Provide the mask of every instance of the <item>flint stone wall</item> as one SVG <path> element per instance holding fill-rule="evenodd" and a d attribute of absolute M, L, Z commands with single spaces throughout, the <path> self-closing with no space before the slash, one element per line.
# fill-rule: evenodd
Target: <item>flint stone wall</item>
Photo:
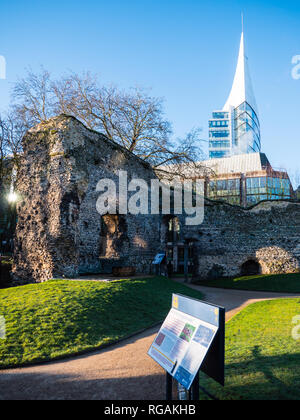
<path fill-rule="evenodd" d="M 108 178 L 118 183 L 120 170 L 128 171 L 128 179 L 139 178 L 146 180 L 155 178 L 152 168 L 147 164 L 103 135 L 88 129 L 73 117 L 59 116 L 37 126 L 29 131 L 23 141 L 24 152 L 18 177 L 17 189 L 22 199 L 18 206 L 18 222 L 16 231 L 13 273 L 14 279 L 19 282 L 42 282 L 51 278 L 69 277 L 73 278 L 83 273 L 111 272 L 113 266 L 134 266 L 137 272 L 148 273 L 151 267 L 151 263 L 160 246 L 160 216 L 121 216 L 116 220 L 102 220 L 96 209 L 96 203 L 100 193 L 96 191 L 97 183 L 102 179 Z"/>
<path fill-rule="evenodd" d="M 17 283 L 42 282 L 52 278 L 70 277 L 75 278 L 83 273 L 110 273 L 113 267 L 135 267 L 137 273 L 150 273 L 151 263 L 156 253 L 165 249 L 167 242 L 167 229 L 166 218 L 152 215 L 100 216 L 96 209 L 98 194 L 95 187 L 100 179 L 107 178 L 114 180 L 118 184 L 120 169 L 128 172 L 128 180 L 135 178 L 145 179 L 150 186 L 150 180 L 156 177 L 150 166 L 102 135 L 88 129 L 73 117 L 59 116 L 39 125 L 28 132 L 23 141 L 24 153 L 21 163 L 16 188 L 22 198 L 18 206 L 18 223 L 16 231 L 13 276 Z M 298 272 L 300 265 L 300 203 L 272 202 L 261 203 L 252 209 L 243 209 L 237 206 L 206 201 L 204 223 L 198 226 L 186 226 L 184 217 L 180 215 L 181 225 L 181 242 L 193 241 L 195 250 L 194 257 L 195 276 L 205 278 L 240 275 L 244 263 L 250 260 L 257 261 L 263 274 Z"/>
<path fill-rule="evenodd" d="M 201 226 L 185 227 L 182 219 L 183 238 L 194 240 L 195 246 L 195 254 L 196 276 L 203 278 L 216 278 L 241 275 L 243 264 L 249 261 L 256 261 L 260 266 L 260 273 L 265 274 L 290 273 L 300 272 L 300 203 L 283 202 L 263 202 L 251 209 L 243 209 L 237 206 L 233 206 L 206 201 L 204 222 Z"/>

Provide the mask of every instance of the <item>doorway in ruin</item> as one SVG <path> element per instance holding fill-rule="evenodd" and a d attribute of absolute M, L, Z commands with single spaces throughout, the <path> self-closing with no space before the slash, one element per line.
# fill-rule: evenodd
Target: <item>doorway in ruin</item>
<path fill-rule="evenodd" d="M 241 267 L 241 275 L 244 276 L 248 276 L 257 275 L 261 274 L 261 267 L 259 263 L 255 260 L 254 259 L 250 259 L 244 263 Z"/>
<path fill-rule="evenodd" d="M 115 215 L 107 214 L 101 217 L 101 230 L 100 253 L 100 257 L 109 259 L 120 258 L 128 253 L 129 245 L 129 241 L 127 233 L 127 221 L 125 216 L 121 215 Z"/>
<path fill-rule="evenodd" d="M 163 217 L 162 230 L 162 243 L 164 244 L 169 243 L 167 244 L 172 244 L 178 242 L 180 239 L 181 228 L 179 218 L 176 216 L 168 215 Z"/>
<path fill-rule="evenodd" d="M 166 250 L 167 262 L 167 269 L 169 277 L 175 274 L 184 275 L 186 271 L 188 274 L 193 274 L 195 265 L 195 240 L 192 238 L 184 238 L 181 223 L 179 217 L 174 215 L 167 215 L 163 217 L 162 230 L 162 244 Z"/>

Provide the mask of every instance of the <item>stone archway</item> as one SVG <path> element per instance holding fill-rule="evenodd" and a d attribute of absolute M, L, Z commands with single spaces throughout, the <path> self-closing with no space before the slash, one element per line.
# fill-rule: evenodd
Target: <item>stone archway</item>
<path fill-rule="evenodd" d="M 162 220 L 161 239 L 162 244 L 165 245 L 166 243 L 173 244 L 179 241 L 180 239 L 181 226 L 180 221 L 178 217 L 173 215 L 165 215 Z"/>
<path fill-rule="evenodd" d="M 126 217 L 122 215 L 115 215 L 107 214 L 101 217 L 101 234 L 100 253 L 100 257 L 105 258 L 120 258 L 127 254 L 128 250 L 130 246 L 129 240 L 127 232 L 127 224 Z"/>
<path fill-rule="evenodd" d="M 261 271 L 261 266 L 257 260 L 253 259 L 248 259 L 241 267 L 241 275 L 244 276 L 258 275 L 261 274 L 262 270 Z"/>

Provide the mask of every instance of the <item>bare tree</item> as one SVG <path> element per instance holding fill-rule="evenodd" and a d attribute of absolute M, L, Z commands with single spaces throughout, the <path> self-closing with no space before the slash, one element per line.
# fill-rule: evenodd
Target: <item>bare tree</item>
<path fill-rule="evenodd" d="M 297 171 L 292 172 L 294 171 L 289 172 L 291 173 L 290 178 L 291 176 L 291 180 L 295 188 L 297 189 L 297 187 L 300 188 L 300 170 L 295 170 Z"/>
<path fill-rule="evenodd" d="M 23 123 L 19 120 L 13 112 L 7 113 L 7 115 L 4 121 L 3 120 L 4 126 L 4 131 L 7 154 L 16 162 L 19 158 L 20 154 L 22 151 L 22 139 L 26 132 L 26 128 Z"/>
<path fill-rule="evenodd" d="M 99 87 L 96 78 L 87 73 L 80 76 L 73 74 L 53 83 L 53 89 L 57 98 L 56 113 L 63 113 L 73 115 L 82 121 L 90 128 L 104 132 L 108 137 L 145 160 L 150 160 L 161 151 L 160 145 L 167 145 L 171 131 L 171 124 L 163 117 L 162 100 L 148 96 L 145 90 L 136 88 L 127 93 L 119 90 L 115 86 Z"/>
<path fill-rule="evenodd" d="M 24 126 L 14 115 L 10 113 L 4 117 L 0 117 L 0 189 L 3 189 L 10 181 L 13 166 L 18 166 L 19 161 L 22 150 L 22 139 L 26 131 Z"/>
<path fill-rule="evenodd" d="M 290 178 L 295 192 L 296 198 L 296 199 L 300 200 L 300 170 L 291 171 L 293 170 L 289 171 Z"/>
<path fill-rule="evenodd" d="M 52 92 L 51 80 L 50 73 L 42 68 L 40 73 L 35 73 L 31 70 L 27 70 L 27 74 L 25 78 L 21 79 L 15 84 L 12 95 L 13 101 L 13 111 L 19 122 L 23 124 L 26 129 L 28 129 L 37 124 L 48 119 L 53 116 L 54 104 L 54 98 Z"/>
<path fill-rule="evenodd" d="M 81 76 L 72 73 L 52 82 L 51 85 L 52 93 L 54 97 L 53 115 L 64 114 L 74 116 L 85 124 L 88 128 L 96 130 L 100 128 L 103 130 L 100 123 L 100 117 L 101 115 L 98 110 L 99 104 L 96 105 L 96 100 L 99 93 L 99 89 L 97 85 L 97 79 L 89 73 L 85 73 Z M 109 135 L 108 129 L 105 134 Z"/>
<path fill-rule="evenodd" d="M 165 118 L 162 99 L 152 97 L 143 89 L 135 88 L 127 92 L 122 91 L 113 86 L 103 86 L 99 85 L 97 78 L 89 73 L 79 75 L 71 73 L 66 75 L 60 79 L 52 81 L 50 73 L 43 69 L 38 75 L 29 70 L 27 76 L 15 85 L 13 96 L 14 102 L 13 107 L 14 113 L 23 126 L 28 128 L 55 115 L 64 114 L 75 116 L 89 128 L 102 132 L 107 136 L 142 159 L 150 163 L 154 168 L 169 167 L 168 171 L 182 172 L 183 164 L 187 164 L 199 170 L 201 166 L 198 162 L 202 156 L 200 135 L 200 130 L 192 130 L 186 137 L 176 141 L 172 136 L 172 128 L 170 122 Z"/>
<path fill-rule="evenodd" d="M 166 120 L 164 116 L 162 99 L 150 97 L 144 89 L 135 88 L 128 92 L 119 91 L 115 86 L 99 87 L 96 78 L 87 73 L 81 76 L 73 74 L 53 83 L 53 89 L 57 98 L 57 104 L 56 113 L 63 113 L 73 115 L 85 123 L 88 127 L 105 133 L 107 137 L 115 141 L 144 160 L 148 161 L 156 168 L 162 165 L 192 162 L 201 155 L 199 137 L 200 130 L 194 130 L 178 143 L 171 140 L 172 130 L 170 122 Z"/>

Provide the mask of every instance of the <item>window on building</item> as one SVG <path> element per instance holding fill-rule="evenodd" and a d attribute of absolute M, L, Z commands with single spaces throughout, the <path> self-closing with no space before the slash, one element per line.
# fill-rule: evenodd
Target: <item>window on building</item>
<path fill-rule="evenodd" d="M 226 179 L 224 180 L 219 180 L 211 181 L 208 185 L 208 197 L 212 199 L 220 200 L 224 200 L 233 204 L 240 204 L 240 179 Z"/>
<path fill-rule="evenodd" d="M 213 118 L 216 119 L 224 119 L 222 118 L 226 119 L 229 118 L 229 113 L 227 112 L 213 112 Z"/>
<path fill-rule="evenodd" d="M 209 154 L 209 155 L 211 159 L 218 158 L 222 158 L 227 156 L 228 152 L 229 151 L 211 151 Z"/>
<path fill-rule="evenodd" d="M 230 148 L 230 142 L 229 140 L 226 140 L 222 141 L 210 141 L 209 143 L 209 147 L 212 148 Z"/>
<path fill-rule="evenodd" d="M 230 133 L 230 131 L 228 130 L 224 130 L 220 131 L 210 131 L 210 137 L 217 138 L 229 137 Z"/>

